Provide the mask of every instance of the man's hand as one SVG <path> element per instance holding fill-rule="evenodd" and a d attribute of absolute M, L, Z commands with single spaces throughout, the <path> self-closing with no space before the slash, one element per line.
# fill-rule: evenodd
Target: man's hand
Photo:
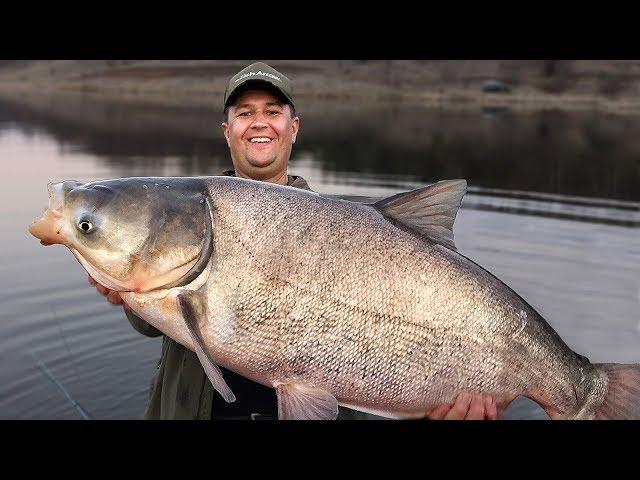
<path fill-rule="evenodd" d="M 130 307 L 123 301 L 121 297 L 119 292 L 111 290 L 100 284 L 88 274 L 88 280 L 90 284 L 95 286 L 97 291 L 107 298 L 110 303 L 114 305 L 122 305 L 126 311 L 131 311 Z"/>
<path fill-rule="evenodd" d="M 495 399 L 488 395 L 473 395 L 466 392 L 461 392 L 457 397 L 454 405 L 440 405 L 433 408 L 426 415 L 428 419 L 433 420 L 497 420 L 498 414 Z"/>

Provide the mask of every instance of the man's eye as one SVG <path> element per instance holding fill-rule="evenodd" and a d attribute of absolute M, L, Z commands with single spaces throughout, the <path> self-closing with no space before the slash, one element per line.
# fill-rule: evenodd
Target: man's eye
<path fill-rule="evenodd" d="M 271 116 L 279 114 L 281 112 L 274 110 L 270 110 L 272 111 L 267 111 L 267 114 Z"/>
<path fill-rule="evenodd" d="M 242 112 L 237 115 L 241 117 L 246 117 L 250 115 L 251 113 L 247 111 L 248 112 Z"/>

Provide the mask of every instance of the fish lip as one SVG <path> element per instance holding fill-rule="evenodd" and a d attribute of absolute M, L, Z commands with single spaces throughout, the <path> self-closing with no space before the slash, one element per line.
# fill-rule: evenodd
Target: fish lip
<path fill-rule="evenodd" d="M 79 181 L 71 180 L 72 181 L 47 182 L 48 200 L 48 206 L 40 217 L 35 219 L 29 226 L 28 230 L 32 235 L 38 239 L 43 246 L 49 246 L 55 244 L 65 244 L 66 240 L 63 230 L 63 216 L 64 200 L 67 193 L 73 189 L 83 184 Z"/>
<path fill-rule="evenodd" d="M 32 221 L 28 229 L 29 233 L 39 240 L 42 245 L 47 246 L 55 244 L 65 244 L 65 238 L 62 223 L 62 214 L 60 211 L 49 208 L 43 212 L 42 216 Z"/>

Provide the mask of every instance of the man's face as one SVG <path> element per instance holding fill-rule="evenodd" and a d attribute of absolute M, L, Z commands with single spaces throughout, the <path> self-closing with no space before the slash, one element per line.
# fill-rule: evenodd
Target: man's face
<path fill-rule="evenodd" d="M 260 180 L 270 180 L 284 178 L 286 184 L 286 170 L 293 143 L 295 142 L 299 126 L 299 118 L 291 116 L 290 106 L 282 103 L 277 97 L 267 91 L 259 90 L 248 90 L 240 95 L 229 108 L 227 120 L 221 126 L 225 137 L 229 146 L 234 167 L 238 176 Z"/>

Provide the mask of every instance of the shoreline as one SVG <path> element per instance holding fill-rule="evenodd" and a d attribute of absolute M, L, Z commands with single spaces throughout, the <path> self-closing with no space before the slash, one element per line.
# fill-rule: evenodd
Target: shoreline
<path fill-rule="evenodd" d="M 469 89 L 444 87 L 430 91 L 423 89 L 406 89 L 400 93 L 388 87 L 377 85 L 366 86 L 355 84 L 351 90 L 346 88 L 338 92 L 299 90 L 296 94 L 296 105 L 298 111 L 345 107 L 351 105 L 373 107 L 394 104 L 404 107 L 422 107 L 457 111 L 490 109 L 504 109 L 524 113 L 530 113 L 547 110 L 605 113 L 619 115 L 640 115 L 640 97 L 628 95 L 616 98 L 608 98 L 602 95 L 583 93 L 552 94 L 533 89 L 522 89 L 518 92 L 504 93 L 487 93 Z M 69 84 L 51 85 L 29 82 L 23 83 L 5 82 L 0 84 L 0 95 L 18 100 L 22 97 L 59 97 L 70 96 L 92 100 L 131 104 L 142 104 L 161 107 L 192 107 L 211 108 L 214 113 L 220 109 L 224 90 L 206 85 L 188 85 L 183 88 L 178 85 L 161 85 L 142 82 L 123 85 L 87 85 Z"/>

